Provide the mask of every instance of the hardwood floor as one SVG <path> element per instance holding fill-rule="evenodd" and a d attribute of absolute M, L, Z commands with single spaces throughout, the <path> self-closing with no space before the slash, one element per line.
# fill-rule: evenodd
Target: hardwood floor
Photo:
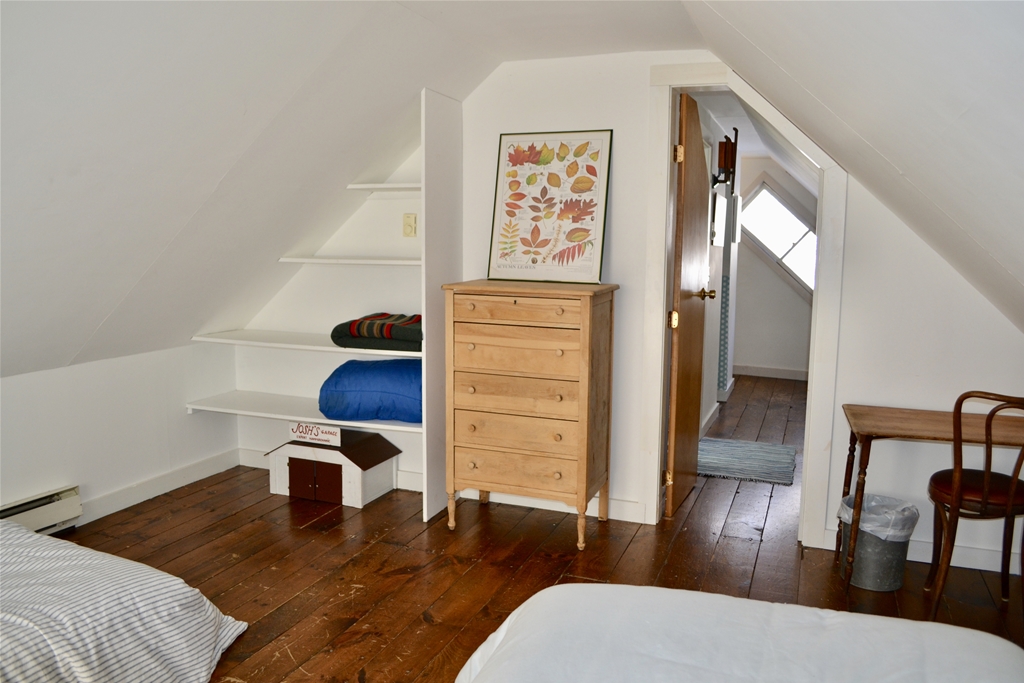
<path fill-rule="evenodd" d="M 270 495 L 266 470 L 237 467 L 94 521 L 65 535 L 72 541 L 159 567 L 195 585 L 226 613 L 251 625 L 220 660 L 213 681 L 451 681 L 474 649 L 523 601 L 546 586 L 569 582 L 609 582 L 684 588 L 780 602 L 921 619 L 927 607 L 921 588 L 928 566 L 909 562 L 904 587 L 896 593 L 843 592 L 828 551 L 807 548 L 802 559 L 796 539 L 800 481 L 789 487 L 703 478 L 672 519 L 649 525 L 588 519 L 586 551 L 576 550 L 576 515 L 465 500 L 457 506 L 457 530 L 449 532 L 444 511 L 426 524 L 420 520 L 420 495 L 395 490 L 361 510 Z M 806 383 L 742 377 L 713 428 L 713 436 L 801 445 Z M 1010 610 L 997 610 L 998 573 L 958 569 L 951 572 L 939 620 L 991 632 L 1024 646 L 1020 586 L 1016 580 Z"/>

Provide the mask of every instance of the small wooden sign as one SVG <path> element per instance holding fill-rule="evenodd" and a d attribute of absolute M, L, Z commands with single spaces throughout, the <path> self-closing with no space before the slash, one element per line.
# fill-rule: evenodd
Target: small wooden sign
<path fill-rule="evenodd" d="M 341 446 L 341 427 L 298 422 L 291 422 L 290 427 L 291 435 L 293 440 L 316 444 L 320 444 L 338 447 Z"/>

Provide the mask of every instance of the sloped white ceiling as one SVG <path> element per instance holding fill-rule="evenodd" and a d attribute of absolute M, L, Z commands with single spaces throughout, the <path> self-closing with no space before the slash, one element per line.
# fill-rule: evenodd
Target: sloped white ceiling
<path fill-rule="evenodd" d="M 1021 77 L 1024 66 L 1024 3 L 950 2 L 867 3 L 718 2 L 685 4 L 711 49 L 886 204 L 1024 332 L 1024 126 L 1020 125 L 1024 96 Z"/>
<path fill-rule="evenodd" d="M 379 180 L 400 163 L 418 143 L 418 95 L 424 86 L 461 101 L 502 61 L 610 51 L 703 47 L 702 41 L 682 4 L 657 2 L 538 3 L 384 2 L 262 3 L 4 3 L 0 7 L 0 97 L 2 181 L 0 374 L 4 376 L 182 345 L 197 331 L 243 327 L 297 269 L 277 262 L 279 255 L 314 251 L 356 209 L 363 195 L 343 191 L 348 182 Z"/>

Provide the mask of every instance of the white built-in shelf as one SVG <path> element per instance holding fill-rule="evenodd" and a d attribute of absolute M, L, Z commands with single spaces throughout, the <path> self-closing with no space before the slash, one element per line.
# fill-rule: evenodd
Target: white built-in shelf
<path fill-rule="evenodd" d="M 337 425 L 344 427 L 362 430 L 422 433 L 423 429 L 422 424 L 387 420 L 344 421 L 327 419 L 318 409 L 318 399 L 268 393 L 237 390 L 191 402 L 185 404 L 189 414 L 196 410 L 252 417 L 275 419 L 287 421 Z"/>
<path fill-rule="evenodd" d="M 328 334 L 262 330 L 233 330 L 222 332 L 192 336 L 193 341 L 296 350 L 305 350 L 392 357 L 422 357 L 422 352 L 340 347 L 335 345 Z"/>
<path fill-rule="evenodd" d="M 361 258 L 339 257 L 311 256 L 307 257 L 280 257 L 278 262 L 285 263 L 315 264 L 324 265 L 351 265 L 374 266 L 422 266 L 422 259 L 416 258 Z"/>
<path fill-rule="evenodd" d="M 419 191 L 423 188 L 421 183 L 363 183 L 359 184 L 348 184 L 347 190 L 357 190 L 377 192 L 388 192 Z"/>

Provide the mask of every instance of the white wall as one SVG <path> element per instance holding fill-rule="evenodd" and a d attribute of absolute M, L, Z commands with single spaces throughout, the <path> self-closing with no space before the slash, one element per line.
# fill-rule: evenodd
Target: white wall
<path fill-rule="evenodd" d="M 649 66 L 679 60 L 679 53 L 632 53 L 589 57 L 502 63 L 464 102 L 464 201 L 463 274 L 466 279 L 486 277 L 499 139 L 501 133 L 613 129 L 610 180 L 602 281 L 621 285 L 615 296 L 615 318 L 610 480 L 611 517 L 643 522 L 647 506 L 657 503 L 644 498 L 641 465 L 641 386 L 661 379 L 641 376 L 645 273 L 647 206 L 646 178 L 649 118 Z"/>
<path fill-rule="evenodd" d="M 207 413 L 186 414 L 185 402 L 231 390 L 234 386 L 233 349 L 213 344 L 195 344 L 183 347 L 7 377 L 0 380 L 3 400 L 0 439 L 0 500 L 6 503 L 67 485 L 79 485 L 84 507 L 82 523 L 238 464 L 235 418 Z"/>
<path fill-rule="evenodd" d="M 808 369 L 811 323 L 811 306 L 752 250 L 759 248 L 741 239 L 738 251 L 737 281 L 735 290 L 736 330 L 734 368 L 735 374 L 751 374 L 761 376 L 806 379 Z"/>
<path fill-rule="evenodd" d="M 829 507 L 830 514 L 838 509 L 849 430 L 840 408 L 843 403 L 870 404 L 950 411 L 958 394 L 975 388 L 1016 395 L 1024 394 L 1024 335 L 983 296 L 852 176 L 849 183 L 835 427 L 833 437 Z M 925 491 L 930 473 L 951 466 L 951 446 L 900 441 L 878 441 L 873 444 L 866 491 L 913 501 L 923 514 L 911 544 L 911 559 L 929 560 L 932 508 Z M 960 524 L 953 563 L 996 569 L 1000 545 L 1001 524 L 977 521 Z M 834 537 L 835 521 L 831 514 L 823 545 L 827 547 Z M 1020 548 L 1019 524 L 1014 549 Z M 1019 569 L 1019 558 L 1011 566 Z"/>

